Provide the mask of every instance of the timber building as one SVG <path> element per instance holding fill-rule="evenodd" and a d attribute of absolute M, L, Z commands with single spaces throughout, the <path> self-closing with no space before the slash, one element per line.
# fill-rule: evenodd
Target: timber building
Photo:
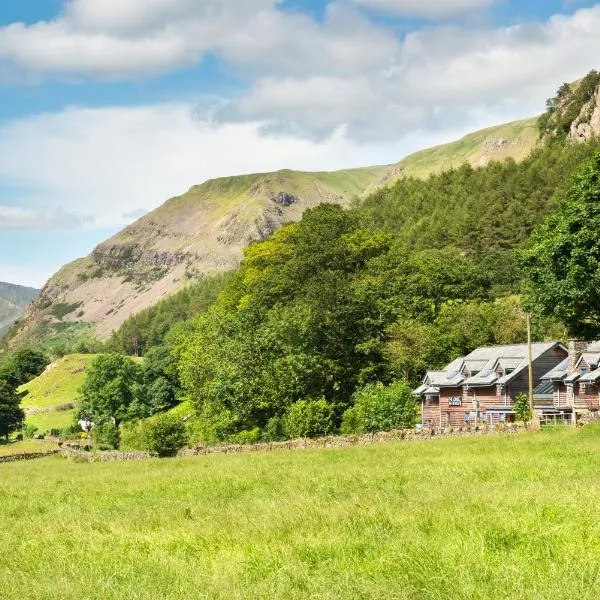
<path fill-rule="evenodd" d="M 425 375 L 422 385 L 413 392 L 422 399 L 423 426 L 434 428 L 461 427 L 484 423 L 492 425 L 516 420 L 513 407 L 516 396 L 520 393 L 528 393 L 528 344 L 510 345 L 478 348 L 468 355 L 454 360 L 441 371 L 430 371 Z M 536 407 L 537 412 L 554 415 L 556 411 L 553 401 L 553 389 L 543 377 L 568 361 L 569 349 L 559 342 L 532 343 L 532 360 Z M 600 383 L 600 371 L 597 378 Z"/>
<path fill-rule="evenodd" d="M 552 401 L 555 419 L 576 423 L 581 418 L 597 417 L 600 407 L 600 341 L 586 342 L 572 339 L 569 343 L 569 350 L 567 358 L 551 370 L 541 377 L 542 385 L 546 385 L 552 393 Z"/>

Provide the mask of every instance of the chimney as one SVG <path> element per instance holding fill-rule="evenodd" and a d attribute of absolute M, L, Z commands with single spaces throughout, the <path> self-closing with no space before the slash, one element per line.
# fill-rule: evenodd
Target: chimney
<path fill-rule="evenodd" d="M 569 340 L 568 353 L 568 372 L 570 373 L 575 370 L 576 364 L 583 352 L 587 349 L 588 343 L 584 341 L 573 339 Z"/>

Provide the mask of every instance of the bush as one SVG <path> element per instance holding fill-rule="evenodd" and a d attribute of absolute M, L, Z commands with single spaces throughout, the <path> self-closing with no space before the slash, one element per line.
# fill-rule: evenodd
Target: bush
<path fill-rule="evenodd" d="M 150 452 L 156 453 L 160 456 L 171 456 L 186 445 L 188 439 L 184 421 L 179 416 L 169 413 L 162 413 L 145 422 L 143 426 L 144 436 L 144 445 L 146 450 Z"/>
<path fill-rule="evenodd" d="M 418 411 L 416 402 L 409 385 L 406 381 L 400 381 L 386 387 L 380 383 L 367 385 L 355 392 L 353 397 L 355 405 L 344 413 L 342 427 L 343 433 L 364 433 L 414 427 Z"/>
<path fill-rule="evenodd" d="M 281 441 L 286 438 L 285 425 L 284 419 L 279 416 L 273 416 L 267 423 L 264 429 L 263 434 L 263 440 L 270 442 Z"/>
<path fill-rule="evenodd" d="M 333 430 L 333 408 L 323 399 L 317 400 L 307 400 L 299 401 L 290 406 L 285 415 L 284 419 L 286 435 L 290 438 L 314 438 L 330 434 Z"/>
<path fill-rule="evenodd" d="M 531 420 L 532 415 L 527 394 L 523 393 L 519 393 L 516 397 L 513 407 L 517 421 L 527 422 Z"/>
<path fill-rule="evenodd" d="M 111 422 L 103 424 L 99 424 L 93 427 L 92 432 L 92 437 L 96 446 L 101 450 L 111 450 L 119 448 L 120 442 L 120 434 L 119 429 Z"/>
<path fill-rule="evenodd" d="M 232 436 L 232 442 L 239 444 L 243 444 L 247 445 L 251 444 L 255 444 L 259 442 L 261 438 L 261 429 L 257 427 L 251 430 L 244 430 Z"/>
<path fill-rule="evenodd" d="M 34 436 L 38 431 L 38 427 L 30 423 L 26 423 L 24 427 L 23 428 L 23 433 L 25 438 L 28 439 L 32 439 Z"/>

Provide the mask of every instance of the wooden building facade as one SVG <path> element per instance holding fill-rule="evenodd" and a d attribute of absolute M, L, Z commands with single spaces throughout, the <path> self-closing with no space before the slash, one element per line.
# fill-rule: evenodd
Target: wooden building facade
<path fill-rule="evenodd" d="M 462 427 L 485 423 L 492 425 L 515 420 L 513 405 L 517 394 L 528 392 L 528 353 L 526 344 L 479 348 L 467 356 L 457 359 L 440 371 L 429 371 L 423 379 L 423 384 L 413 392 L 421 399 L 424 426 L 430 428 Z M 542 376 L 564 362 L 569 354 L 567 348 L 559 342 L 533 343 L 532 350 L 534 386 L 538 387 L 542 382 Z M 539 393 L 539 410 L 555 410 L 548 394 Z"/>

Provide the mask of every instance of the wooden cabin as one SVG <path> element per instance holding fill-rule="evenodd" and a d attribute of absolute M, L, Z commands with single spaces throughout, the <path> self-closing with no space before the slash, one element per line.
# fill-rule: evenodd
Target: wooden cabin
<path fill-rule="evenodd" d="M 485 423 L 492 425 L 515 420 L 513 405 L 517 394 L 528 392 L 528 353 L 527 344 L 512 345 L 478 348 L 467 356 L 455 360 L 442 370 L 426 372 L 422 385 L 412 392 L 421 398 L 423 426 L 430 428 L 462 427 Z M 540 386 L 542 376 L 563 363 L 568 357 L 568 349 L 561 342 L 532 343 L 532 353 L 534 386 Z M 539 410 L 554 410 L 553 404 L 547 400 L 549 395 L 539 392 Z"/>
<path fill-rule="evenodd" d="M 554 368 L 542 376 L 542 380 L 552 384 L 554 415 L 557 420 L 568 421 L 576 423 L 579 419 L 597 415 L 600 409 L 600 341 L 585 342 L 578 340 L 570 340 L 567 358 Z"/>

